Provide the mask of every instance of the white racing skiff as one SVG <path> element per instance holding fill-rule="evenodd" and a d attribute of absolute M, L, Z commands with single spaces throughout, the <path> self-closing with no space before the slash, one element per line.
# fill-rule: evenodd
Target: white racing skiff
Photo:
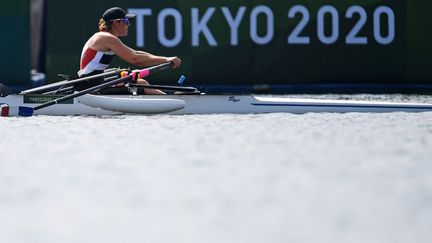
<path fill-rule="evenodd" d="M 363 101 L 333 100 L 315 99 L 281 98 L 265 96 L 247 95 L 208 95 L 204 94 L 184 95 L 93 95 L 87 94 L 82 96 L 35 111 L 35 115 L 109 115 L 132 114 L 206 114 L 229 113 L 235 114 L 258 113 L 274 113 L 281 112 L 299 114 L 311 112 L 328 112 L 335 113 L 358 112 L 423 112 L 432 111 L 432 104 L 416 103 L 379 102 Z M 14 116 L 18 115 L 18 108 L 23 105 L 31 107 L 56 99 L 63 96 L 57 95 L 43 95 L 30 94 L 26 95 L 10 95 L 0 99 L 0 104 L 7 104 L 8 108 L 8 116 Z"/>
<path fill-rule="evenodd" d="M 172 63 L 164 63 L 148 68 L 127 72 L 123 69 L 116 69 L 92 76 L 71 80 L 67 80 L 23 91 L 19 94 L 13 94 L 5 90 L 0 92 L 0 106 L 1 116 L 61 115 L 109 115 L 132 114 L 205 114 L 230 113 L 235 114 L 258 113 L 275 113 L 280 112 L 300 114 L 311 112 L 330 112 L 335 113 L 358 112 L 425 112 L 432 111 L 432 104 L 359 101 L 311 99 L 281 98 L 240 94 L 220 95 L 206 95 L 193 87 L 150 85 L 137 84 L 136 79 L 146 77 L 152 74 L 172 67 Z M 124 83 L 131 95 L 94 95 L 94 93 L 111 88 L 119 83 Z M 78 92 L 74 92 L 73 85 L 96 77 L 105 77 L 105 82 Z M 161 89 L 167 91 L 176 91 L 182 93 L 175 95 L 139 95 L 139 89 Z"/>

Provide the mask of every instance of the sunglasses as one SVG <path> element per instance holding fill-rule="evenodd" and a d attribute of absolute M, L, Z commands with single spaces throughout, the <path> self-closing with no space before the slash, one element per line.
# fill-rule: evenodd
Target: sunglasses
<path fill-rule="evenodd" d="M 125 24 L 129 26 L 130 24 L 130 23 L 128 18 L 123 18 L 121 19 L 110 20 L 113 21 L 120 21 Z"/>

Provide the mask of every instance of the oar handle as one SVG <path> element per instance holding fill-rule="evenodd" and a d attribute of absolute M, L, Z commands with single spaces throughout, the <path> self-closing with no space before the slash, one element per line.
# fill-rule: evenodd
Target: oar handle
<path fill-rule="evenodd" d="M 130 75 L 132 76 L 132 80 L 136 80 L 139 78 L 144 78 L 152 74 L 166 69 L 171 68 L 174 66 L 174 63 L 170 62 L 166 62 L 168 63 L 164 63 L 151 67 L 145 69 L 137 70 L 132 71 Z M 137 76 L 138 74 L 138 78 Z"/>
<path fill-rule="evenodd" d="M 166 69 L 171 68 L 175 65 L 174 64 L 173 62 L 166 62 L 168 63 L 164 63 L 151 67 L 147 68 L 148 71 L 149 69 L 149 75 Z"/>

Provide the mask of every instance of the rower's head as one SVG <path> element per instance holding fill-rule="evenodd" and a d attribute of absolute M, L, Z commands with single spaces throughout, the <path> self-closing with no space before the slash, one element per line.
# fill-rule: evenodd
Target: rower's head
<path fill-rule="evenodd" d="M 101 19 L 99 21 L 99 30 L 101 31 L 105 31 L 113 33 L 114 35 L 121 36 L 127 36 L 130 23 L 130 19 L 131 20 L 135 18 L 135 14 L 132 14 L 128 13 L 119 7 L 112 7 L 104 12 Z"/>

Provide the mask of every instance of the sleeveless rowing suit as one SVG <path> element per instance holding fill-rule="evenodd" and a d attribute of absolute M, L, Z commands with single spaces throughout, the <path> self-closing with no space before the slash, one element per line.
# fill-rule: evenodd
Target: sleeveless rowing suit
<path fill-rule="evenodd" d="M 80 67 L 78 74 L 79 77 L 85 77 L 101 73 L 103 73 L 106 68 L 110 65 L 113 57 L 115 53 L 111 51 L 105 51 L 107 52 L 93 50 L 92 48 L 88 47 L 87 42 L 83 49 L 81 54 Z M 103 77 L 101 78 L 96 78 L 88 80 L 89 81 L 79 83 L 74 86 L 76 90 L 82 90 L 103 83 L 104 79 Z"/>

